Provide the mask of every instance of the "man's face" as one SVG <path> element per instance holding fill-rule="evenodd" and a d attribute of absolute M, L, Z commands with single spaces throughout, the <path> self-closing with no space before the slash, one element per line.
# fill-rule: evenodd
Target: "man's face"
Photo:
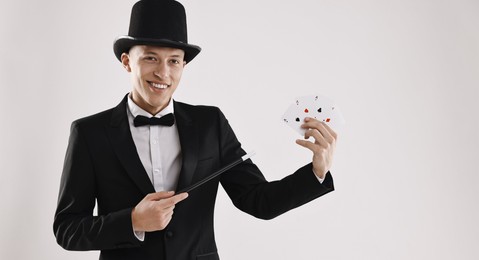
<path fill-rule="evenodd" d="M 180 49 L 152 46 L 137 45 L 131 48 L 128 54 L 124 52 L 121 57 L 122 63 L 127 71 L 130 72 L 133 87 L 132 94 L 132 99 L 136 104 L 151 114 L 154 115 L 161 111 L 169 102 L 180 81 L 183 70 L 186 63 L 184 60 L 184 51 Z"/>

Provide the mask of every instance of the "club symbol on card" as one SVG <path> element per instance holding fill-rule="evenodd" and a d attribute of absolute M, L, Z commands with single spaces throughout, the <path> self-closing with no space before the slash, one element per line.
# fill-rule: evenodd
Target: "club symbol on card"
<path fill-rule="evenodd" d="M 300 118 L 298 117 L 294 120 L 296 120 L 296 122 L 300 122 Z"/>
<path fill-rule="evenodd" d="M 316 111 L 319 113 L 323 112 L 322 111 L 322 108 L 320 108 Z"/>

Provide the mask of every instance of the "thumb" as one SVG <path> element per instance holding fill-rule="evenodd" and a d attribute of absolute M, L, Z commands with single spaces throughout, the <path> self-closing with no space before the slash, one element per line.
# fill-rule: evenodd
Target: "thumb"
<path fill-rule="evenodd" d="M 174 191 L 161 191 L 159 192 L 151 193 L 146 196 L 145 199 L 146 200 L 153 201 L 157 201 L 163 199 L 168 198 L 174 195 Z"/>
<path fill-rule="evenodd" d="M 298 139 L 296 141 L 297 144 L 306 148 L 314 152 L 314 144 L 311 142 L 306 140 Z"/>

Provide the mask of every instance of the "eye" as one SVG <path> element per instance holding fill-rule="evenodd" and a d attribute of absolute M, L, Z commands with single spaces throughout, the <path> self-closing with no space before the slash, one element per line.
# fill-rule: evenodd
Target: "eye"
<path fill-rule="evenodd" d="M 180 60 L 176 59 L 172 59 L 171 61 L 170 59 L 170 63 L 174 64 L 177 65 L 175 64 L 180 64 Z"/>
<path fill-rule="evenodd" d="M 149 61 L 156 61 L 157 59 L 155 57 L 151 56 L 146 56 L 145 55 L 144 60 Z"/>

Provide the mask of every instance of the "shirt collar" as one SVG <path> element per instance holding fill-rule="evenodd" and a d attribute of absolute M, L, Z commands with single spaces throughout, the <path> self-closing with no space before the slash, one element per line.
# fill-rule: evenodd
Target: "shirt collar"
<path fill-rule="evenodd" d="M 133 116 L 134 117 L 140 115 L 148 117 L 153 117 L 153 116 L 153 115 L 143 109 L 136 104 L 131 98 L 131 92 L 128 96 L 127 105 L 128 105 L 128 109 Z M 168 104 L 165 108 L 155 115 L 154 116 L 158 118 L 170 113 L 174 113 L 174 107 L 173 105 L 174 101 L 173 103 L 171 98 Z"/>

